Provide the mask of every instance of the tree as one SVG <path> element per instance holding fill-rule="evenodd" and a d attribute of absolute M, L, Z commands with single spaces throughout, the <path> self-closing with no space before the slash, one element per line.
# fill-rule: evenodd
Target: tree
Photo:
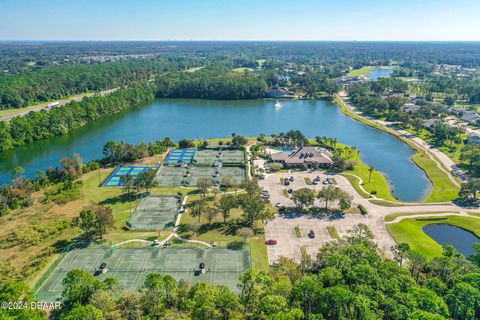
<path fill-rule="evenodd" d="M 313 205 L 316 197 L 316 193 L 313 189 L 305 188 L 295 190 L 292 195 L 292 200 L 293 200 L 296 206 L 303 210 L 306 207 Z"/>
<path fill-rule="evenodd" d="M 139 190 L 144 189 L 148 192 L 149 192 L 150 188 L 156 185 L 157 181 L 155 179 L 156 173 L 154 169 L 149 168 L 145 171 L 141 172 L 137 177 L 134 182 L 134 184 Z"/>
<path fill-rule="evenodd" d="M 190 215 L 193 217 L 198 217 L 198 221 L 200 221 L 202 215 L 206 213 L 208 209 L 207 206 L 206 202 L 203 200 L 202 200 L 194 203 L 190 211 Z"/>
<path fill-rule="evenodd" d="M 86 238 L 89 238 L 93 236 L 96 226 L 96 217 L 95 212 L 91 209 L 85 209 L 80 212 L 79 216 L 74 218 L 72 223 L 73 225 L 82 229 Z"/>
<path fill-rule="evenodd" d="M 217 203 L 218 210 L 219 209 L 222 213 L 223 219 L 225 224 L 228 218 L 229 218 L 231 209 L 232 209 L 238 206 L 238 202 L 237 198 L 233 195 L 229 194 L 224 194 Z"/>
<path fill-rule="evenodd" d="M 369 174 L 369 176 L 368 183 L 372 182 L 371 181 L 371 178 L 372 174 L 374 171 L 375 170 L 373 166 L 369 166 L 368 170 Z"/>
<path fill-rule="evenodd" d="M 111 208 L 110 207 L 102 206 L 98 206 L 95 211 L 96 216 L 95 227 L 95 234 L 101 239 L 102 239 L 104 234 L 106 234 L 108 230 L 113 228 L 114 224 L 113 212 Z"/>
<path fill-rule="evenodd" d="M 197 184 L 198 188 L 199 188 L 202 195 L 203 200 L 205 200 L 209 189 L 212 185 L 210 179 L 206 178 L 200 178 L 202 179 L 198 179 Z"/>
<path fill-rule="evenodd" d="M 195 147 L 194 141 L 186 139 L 183 139 L 178 142 L 179 148 L 185 149 L 187 148 L 191 148 Z"/>
<path fill-rule="evenodd" d="M 84 236 L 88 239 L 93 239 L 98 238 L 102 239 L 104 234 L 113 227 L 114 221 L 111 207 L 98 206 L 97 207 L 89 208 L 85 209 L 80 212 L 79 216 L 74 218 L 72 222 L 73 225 L 83 230 Z"/>
<path fill-rule="evenodd" d="M 62 296 L 64 303 L 68 306 L 73 306 L 76 304 L 81 304 L 83 305 L 87 303 L 92 295 L 98 290 L 104 288 L 103 283 L 95 278 L 92 273 L 82 269 L 73 269 L 67 273 L 66 277 L 62 281 L 64 289 L 63 288 Z"/>
<path fill-rule="evenodd" d="M 104 320 L 105 318 L 101 310 L 90 304 L 89 305 L 83 306 L 84 305 L 79 305 L 70 310 L 62 319 L 67 320 L 76 320 L 80 319 L 97 320 Z"/>
<path fill-rule="evenodd" d="M 325 209 L 328 209 L 330 203 L 338 199 L 340 189 L 337 187 L 331 186 L 327 186 L 329 187 L 325 187 L 320 190 L 317 196 L 318 198 L 319 199 L 325 202 Z"/>
<path fill-rule="evenodd" d="M 247 238 L 253 236 L 253 230 L 250 228 L 245 227 L 238 229 L 237 232 L 236 232 L 238 236 L 242 237 L 244 243 L 246 242 Z"/>
<path fill-rule="evenodd" d="M 120 178 L 120 182 L 123 186 L 124 189 L 127 194 L 127 195 L 131 196 L 130 195 L 131 190 L 134 185 L 135 181 L 135 179 L 132 175 L 128 174 L 124 175 L 123 174 Z"/>
<path fill-rule="evenodd" d="M 468 180 L 468 182 L 462 184 L 459 192 L 459 196 L 465 199 L 476 199 L 477 197 L 477 193 L 480 192 L 480 178 L 472 178 Z"/>
<path fill-rule="evenodd" d="M 248 141 L 245 137 L 238 135 L 234 135 L 232 139 L 232 143 L 234 146 L 239 147 L 246 145 Z"/>
<path fill-rule="evenodd" d="M 207 206 L 207 208 L 205 214 L 207 218 L 208 222 L 208 225 L 212 225 L 211 224 L 214 218 L 218 215 L 219 211 L 214 207 Z"/>
<path fill-rule="evenodd" d="M 473 144 L 469 144 L 464 147 L 461 152 L 460 156 L 460 160 L 468 162 L 468 169 L 469 173 L 471 173 L 478 174 L 478 173 L 480 169 L 480 146 Z"/>
<path fill-rule="evenodd" d="M 396 261 L 401 267 L 403 266 L 403 262 L 406 258 L 407 254 L 410 249 L 410 246 L 406 243 L 400 243 L 393 246 L 392 246 L 391 250 L 394 256 L 394 261 Z"/>
<path fill-rule="evenodd" d="M 26 282 L 11 279 L 0 282 L 0 302 L 22 302 L 27 304 L 28 308 L 0 308 L 0 318 L 5 319 L 30 319 L 34 320 L 47 319 L 44 311 L 35 308 L 31 308 L 31 303 L 35 303 L 37 300 L 32 290 Z"/>
<path fill-rule="evenodd" d="M 194 237 L 196 235 L 200 227 L 200 223 L 196 221 L 192 221 L 188 223 L 188 226 L 187 224 L 189 230 L 192 231 Z"/>

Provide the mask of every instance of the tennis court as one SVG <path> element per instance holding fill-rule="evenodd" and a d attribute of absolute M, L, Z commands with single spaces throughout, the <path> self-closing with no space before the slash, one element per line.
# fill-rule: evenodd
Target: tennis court
<path fill-rule="evenodd" d="M 204 149 L 198 151 L 193 163 L 199 165 L 217 166 L 220 164 L 243 164 L 244 160 L 244 151 L 237 149 Z"/>
<path fill-rule="evenodd" d="M 76 269 L 84 269 L 93 274 L 104 261 L 107 265 L 107 272 L 95 276 L 99 281 L 108 277 L 116 277 L 124 290 L 138 290 L 142 287 L 146 277 L 149 273 L 156 272 L 173 276 L 177 280 L 184 279 L 192 285 L 198 282 L 206 282 L 225 285 L 235 292 L 238 292 L 237 284 L 240 274 L 251 268 L 251 261 L 249 249 L 234 250 L 223 248 L 212 248 L 204 249 L 193 247 L 173 247 L 164 249 L 149 247 L 138 248 L 130 247 L 120 248 L 112 252 L 109 248 L 90 248 L 71 251 L 60 258 L 60 262 L 51 270 L 48 276 L 40 286 L 37 292 L 37 298 L 41 301 L 53 301 L 60 298 L 63 288 L 62 282 L 69 270 Z M 197 272 L 201 261 L 205 264 L 206 273 Z"/>
<path fill-rule="evenodd" d="M 132 217 L 127 222 L 128 229 L 139 230 L 155 230 L 159 228 L 165 228 L 174 225 L 179 207 L 179 201 L 176 197 L 162 196 L 149 196 L 142 199 L 136 209 Z"/>
<path fill-rule="evenodd" d="M 225 177 L 230 176 L 235 184 L 241 184 L 245 177 L 245 169 L 240 167 L 195 167 L 174 167 L 162 166 L 158 172 L 156 178 L 159 186 L 195 186 L 198 184 L 198 180 L 203 179 L 209 179 L 211 183 L 216 185 L 220 184 Z"/>
<path fill-rule="evenodd" d="M 126 175 L 130 175 L 134 177 L 138 176 L 141 173 L 148 170 L 148 169 L 152 169 L 156 170 L 159 168 L 156 166 L 119 166 L 111 173 L 103 183 L 102 186 L 124 186 L 121 182 L 120 177 Z"/>
<path fill-rule="evenodd" d="M 192 163 L 192 162 L 195 157 L 197 152 L 196 149 L 172 149 L 169 153 L 165 163 L 169 165 L 188 164 Z"/>

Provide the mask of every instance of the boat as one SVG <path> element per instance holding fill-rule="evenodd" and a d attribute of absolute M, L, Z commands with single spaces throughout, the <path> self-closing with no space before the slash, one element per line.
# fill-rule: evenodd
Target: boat
<path fill-rule="evenodd" d="M 281 105 L 279 101 L 277 100 L 276 99 L 275 107 L 278 107 L 276 108 L 281 107 Z"/>

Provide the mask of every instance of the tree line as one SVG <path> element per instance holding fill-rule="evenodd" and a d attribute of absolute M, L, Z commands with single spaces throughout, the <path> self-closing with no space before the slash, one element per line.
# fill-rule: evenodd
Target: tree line
<path fill-rule="evenodd" d="M 185 68 L 196 65 L 195 60 L 183 61 L 185 59 L 158 59 L 131 60 L 99 64 L 80 64 L 57 67 L 50 67 L 36 72 L 16 75 L 6 74 L 0 75 L 0 109 L 25 107 L 32 104 L 58 99 L 85 92 L 105 90 L 132 84 L 136 82 L 149 80 L 154 75 L 174 70 Z"/>
<path fill-rule="evenodd" d="M 53 108 L 48 111 L 32 112 L 25 116 L 15 118 L 7 122 L 0 122 L 0 151 L 7 150 L 52 136 L 63 135 L 90 122 L 128 109 L 154 100 L 155 90 L 152 85 L 144 84 L 129 88 L 120 89 L 110 95 L 99 97 L 86 98 L 79 102 L 72 102 L 64 106 Z"/>
<path fill-rule="evenodd" d="M 264 78 L 257 75 L 233 73 L 217 67 L 218 68 L 207 68 L 194 72 L 186 72 L 170 74 L 164 77 L 159 78 L 157 82 L 157 97 L 162 98 L 188 98 L 211 99 L 254 99 L 263 97 L 267 89 L 267 84 Z"/>

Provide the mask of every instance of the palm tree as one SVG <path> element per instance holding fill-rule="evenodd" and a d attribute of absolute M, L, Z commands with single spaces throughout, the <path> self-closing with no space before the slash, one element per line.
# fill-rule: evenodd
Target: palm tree
<path fill-rule="evenodd" d="M 371 177 L 374 170 L 375 170 L 373 166 L 370 166 L 368 170 L 369 172 L 369 178 L 368 183 L 372 182 L 371 181 Z"/>

